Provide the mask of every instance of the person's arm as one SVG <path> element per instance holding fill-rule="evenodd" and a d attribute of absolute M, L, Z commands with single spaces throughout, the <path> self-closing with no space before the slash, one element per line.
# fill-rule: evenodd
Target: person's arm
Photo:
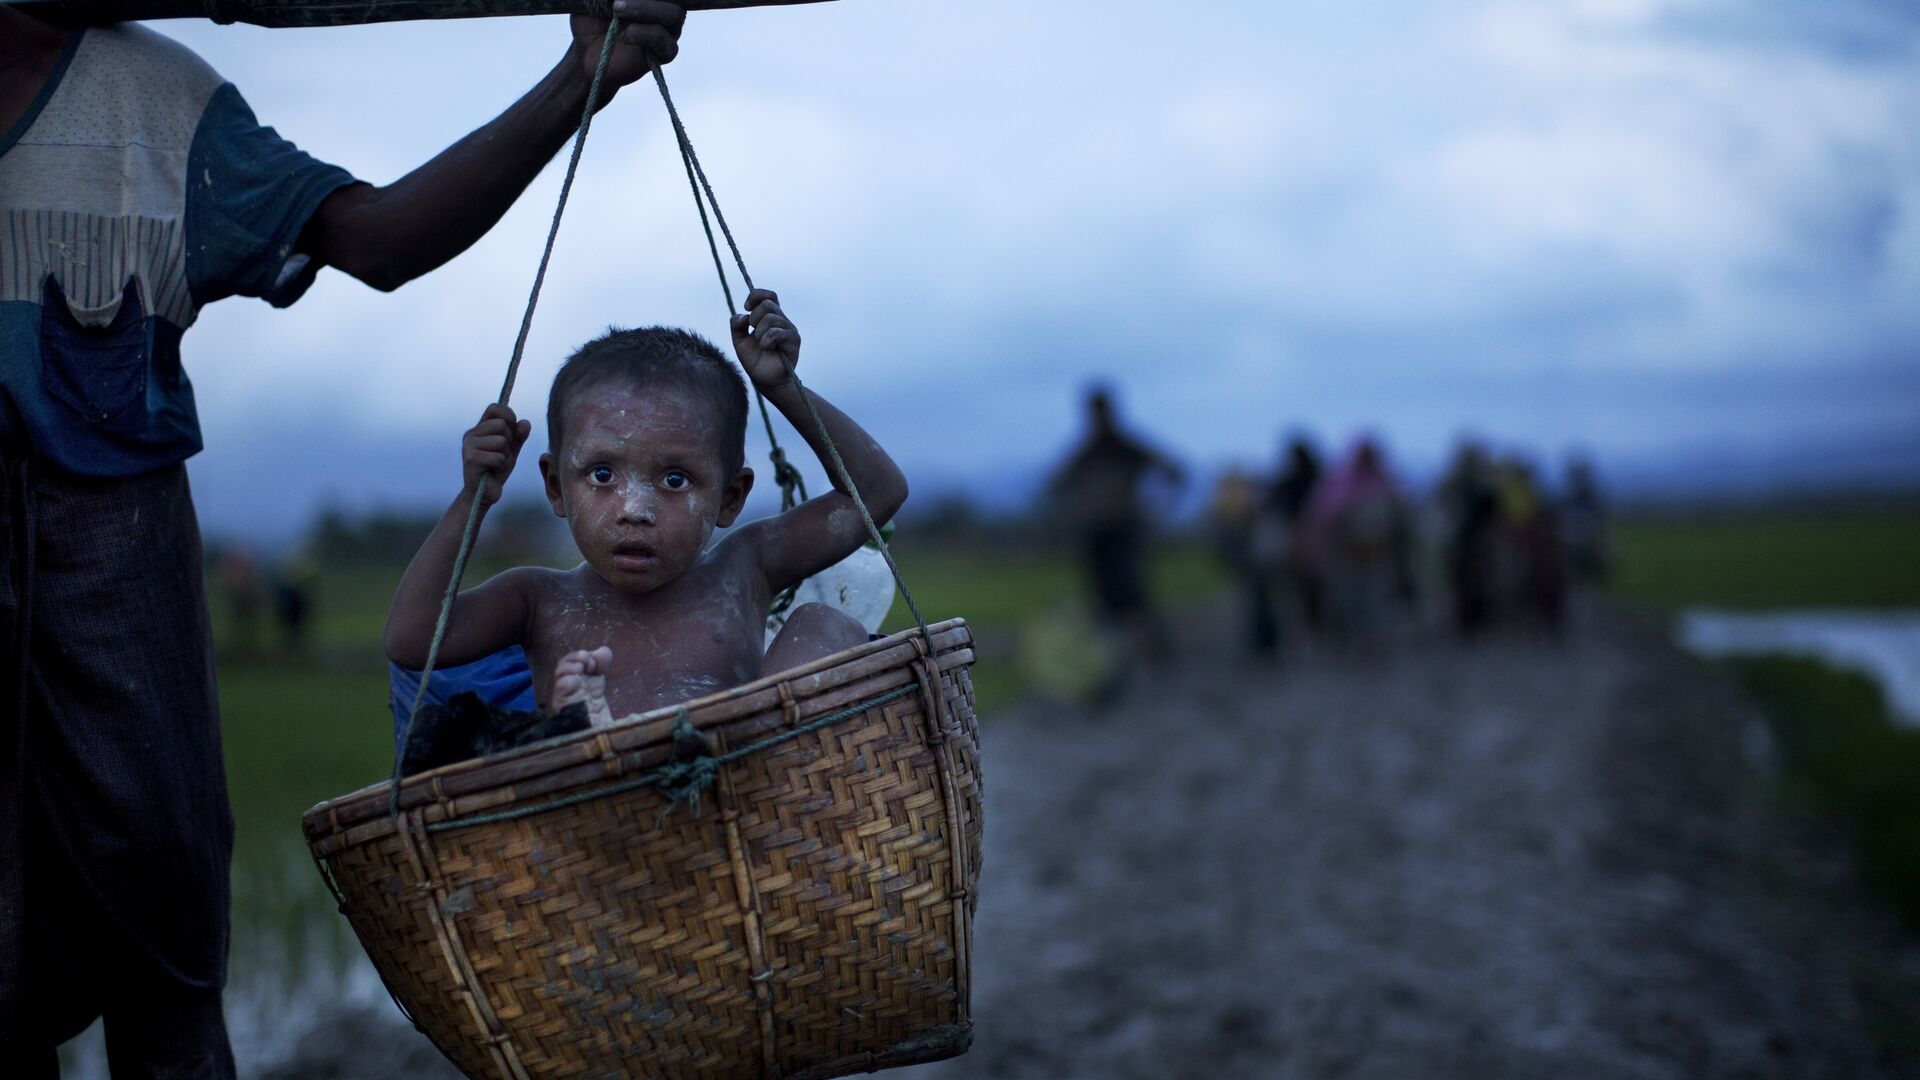
<path fill-rule="evenodd" d="M 516 419 L 507 405 L 490 405 L 480 422 L 462 437 L 463 489 L 443 515 L 403 574 L 386 621 L 382 645 L 389 660 L 415 670 L 423 667 L 463 533 L 482 476 L 487 482 L 480 516 L 497 500 L 530 431 L 530 423 Z M 451 665 L 472 662 L 524 640 L 531 612 L 533 580 L 539 571 L 524 568 L 509 571 L 457 596 L 437 663 Z"/>
<path fill-rule="evenodd" d="M 1178 459 L 1145 443 L 1135 441 L 1134 446 L 1140 454 L 1149 470 L 1157 472 L 1167 480 L 1176 486 L 1184 485 L 1186 477 L 1184 466 Z"/>
<path fill-rule="evenodd" d="M 1167 480 L 1177 487 L 1182 486 L 1186 483 L 1187 475 L 1184 465 L 1177 459 L 1166 455 L 1158 455 L 1155 460 L 1156 467 Z"/>
<path fill-rule="evenodd" d="M 486 233 L 577 129 L 601 49 L 607 20 L 573 15 L 573 40 L 565 56 L 546 76 L 508 110 L 392 184 L 382 187 L 353 183 L 334 192 L 323 201 L 303 229 L 296 249 L 386 292 L 447 263 Z M 603 82 L 599 105 L 649 71 L 648 51 L 665 63 L 674 57 L 686 11 L 667 0 L 617 0 L 613 9 L 625 24 Z"/>
<path fill-rule="evenodd" d="M 850 494 L 843 490 L 828 464 L 835 490 L 752 527 L 761 566 L 771 590 L 780 591 L 846 558 L 868 540 L 868 533 Z M 799 431 L 824 464 L 829 462 L 828 448 L 788 370 L 798 362 L 801 337 L 770 290 L 756 289 L 745 300 L 749 314 L 735 316 L 732 322 L 734 345 L 744 369 L 762 392 Z M 907 479 L 888 454 L 858 424 L 810 389 L 804 392 L 817 413 L 877 526 L 887 523 L 903 504 L 908 496 Z"/>

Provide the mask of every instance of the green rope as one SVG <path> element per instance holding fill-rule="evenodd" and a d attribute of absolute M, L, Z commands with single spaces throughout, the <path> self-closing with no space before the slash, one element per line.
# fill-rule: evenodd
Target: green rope
<path fill-rule="evenodd" d="M 701 167 L 658 62 L 649 55 L 652 74 L 673 127 L 709 246 L 714 258 L 730 317 L 735 310 L 732 295 L 706 208 L 711 204 L 713 222 L 717 222 L 745 286 L 750 292 L 754 287 L 739 247 L 727 225 L 711 185 Z M 805 407 L 829 459 L 830 469 L 838 485 L 851 497 L 873 543 L 881 553 L 931 652 L 934 646 L 930 629 L 897 565 L 886 540 L 872 516 L 818 410 L 791 362 L 784 353 L 778 353 L 796 392 Z M 766 416 L 763 400 L 761 413 Z M 771 436 L 771 422 L 767 421 Z"/>
<path fill-rule="evenodd" d="M 618 20 L 610 18 L 542 254 L 511 355 L 509 366 L 497 402 L 506 405 L 512 392 L 559 229 L 620 27 Z M 477 482 L 450 578 L 439 612 L 409 716 L 409 730 L 422 708 L 461 584 L 476 541 L 478 526 L 489 483 L 488 474 L 482 474 Z M 390 809 L 395 817 L 399 814 L 400 749 L 396 746 Z"/>
<path fill-rule="evenodd" d="M 917 682 L 874 696 L 794 728 L 715 756 L 698 752 L 663 765 L 630 780 L 594 788 L 540 804 L 426 824 L 427 832 L 449 831 L 515 820 L 586 803 L 605 796 L 648 788 L 658 788 L 667 796 L 669 810 L 675 806 L 696 806 L 700 796 L 715 783 L 722 767 L 917 692 Z M 689 748 L 705 745 L 683 706 L 673 729 L 676 753 L 685 754 Z"/>

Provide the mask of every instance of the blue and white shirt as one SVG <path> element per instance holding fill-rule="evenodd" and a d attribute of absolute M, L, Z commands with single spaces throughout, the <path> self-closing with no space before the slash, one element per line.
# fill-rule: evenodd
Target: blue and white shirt
<path fill-rule="evenodd" d="M 320 267 L 292 249 L 305 223 L 329 193 L 355 180 L 341 168 L 319 162 L 258 122 L 236 88 L 187 48 L 145 27 L 128 24 L 75 33 L 43 90 L 12 130 L 0 135 L 0 431 L 64 471 L 91 476 L 129 476 L 181 462 L 202 448 L 192 389 L 180 363 L 180 339 L 203 305 L 231 295 L 256 296 L 285 307 L 305 292 Z"/>

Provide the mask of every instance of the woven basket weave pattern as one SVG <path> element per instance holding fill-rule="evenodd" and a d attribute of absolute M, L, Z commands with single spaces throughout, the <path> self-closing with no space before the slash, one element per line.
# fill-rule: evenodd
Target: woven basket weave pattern
<path fill-rule="evenodd" d="M 385 784 L 317 807 L 306 815 L 306 833 L 354 928 L 397 999 L 452 1061 L 471 1077 L 821 1078 L 954 1055 L 970 1040 L 968 949 L 981 831 L 979 756 L 965 625 L 957 620 L 934 627 L 937 655 L 929 660 L 916 630 L 688 706 L 688 717 L 719 753 L 896 690 L 893 700 L 728 764 L 697 808 L 672 808 L 655 788 L 632 789 L 513 819 L 446 830 L 446 820 L 549 802 L 637 775 L 671 757 L 670 717 L 642 718 L 481 762 L 453 766 L 403 782 L 401 828 L 387 814 Z"/>

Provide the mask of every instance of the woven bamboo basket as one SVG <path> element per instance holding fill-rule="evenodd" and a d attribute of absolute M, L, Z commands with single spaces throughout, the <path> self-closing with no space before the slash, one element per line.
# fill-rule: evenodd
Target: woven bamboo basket
<path fill-rule="evenodd" d="M 970 1044 L 969 943 L 982 828 L 978 740 L 968 668 L 974 656 L 963 620 L 932 626 L 932 646 L 914 629 L 715 696 L 401 781 L 396 818 L 386 783 L 311 808 L 302 825 L 321 872 L 394 997 L 418 1027 L 469 1077 L 825 1078 L 954 1056 Z M 787 732 L 789 739 L 723 764 L 712 787 L 695 806 L 676 805 L 646 780 L 689 749 L 715 757 Z"/>

